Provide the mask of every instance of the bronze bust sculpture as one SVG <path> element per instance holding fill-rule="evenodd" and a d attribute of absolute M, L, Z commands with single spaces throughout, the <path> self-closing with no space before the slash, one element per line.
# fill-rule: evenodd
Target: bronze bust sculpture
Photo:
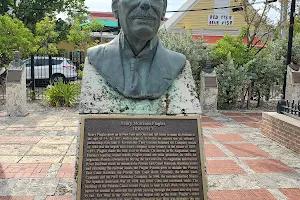
<path fill-rule="evenodd" d="M 88 50 L 88 59 L 91 65 L 95 67 L 96 69 L 106 81 L 108 85 L 127 98 L 136 99 L 157 99 L 161 97 L 181 72 L 186 64 L 186 57 L 180 53 L 174 52 L 165 48 L 160 41 L 157 35 L 161 20 L 164 18 L 166 12 L 167 0 L 112 0 L 112 9 L 115 16 L 119 21 L 121 26 L 121 30 L 118 36 L 108 44 L 100 45 L 93 47 Z"/>

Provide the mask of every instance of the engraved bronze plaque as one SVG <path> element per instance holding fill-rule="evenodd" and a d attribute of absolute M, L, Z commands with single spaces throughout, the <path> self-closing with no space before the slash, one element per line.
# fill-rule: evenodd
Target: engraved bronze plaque
<path fill-rule="evenodd" d="M 300 84 L 300 72 L 292 72 L 293 82 L 294 83 L 298 84 L 299 82 Z"/>
<path fill-rule="evenodd" d="M 194 199 L 207 200 L 206 183 L 204 166 L 203 143 L 203 138 L 200 126 L 200 117 L 194 117 L 114 117 L 92 116 L 90 117 L 82 117 L 81 122 L 80 149 L 79 154 L 78 183 L 77 200 L 123 199 L 172 199 L 176 198 L 185 199 Z"/>
<path fill-rule="evenodd" d="M 8 70 L 7 75 L 7 82 L 14 83 L 20 83 L 22 75 L 22 70 Z"/>
<path fill-rule="evenodd" d="M 205 88 L 216 88 L 217 86 L 217 78 L 215 77 L 204 77 Z"/>

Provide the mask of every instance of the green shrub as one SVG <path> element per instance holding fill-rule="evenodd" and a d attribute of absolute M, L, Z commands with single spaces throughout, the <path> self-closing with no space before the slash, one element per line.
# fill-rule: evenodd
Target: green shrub
<path fill-rule="evenodd" d="M 218 98 L 218 108 L 221 109 L 230 109 L 234 108 L 237 104 L 243 92 L 243 88 L 247 83 L 247 68 L 243 66 L 239 66 L 238 64 L 234 63 L 233 59 L 231 58 L 231 54 L 229 53 L 227 60 L 222 64 L 217 67 L 216 66 L 216 71 L 218 78 L 219 85 Z"/>
<path fill-rule="evenodd" d="M 167 30 L 163 29 L 159 31 L 159 36 L 161 40 L 165 47 L 173 51 L 178 52 L 184 54 L 189 62 L 190 62 L 193 75 L 196 84 L 197 94 L 200 91 L 201 75 L 202 68 L 205 67 L 207 61 L 211 60 L 210 57 L 210 53 L 212 49 L 210 45 L 204 44 L 204 40 L 200 39 L 194 39 L 192 34 L 190 30 L 184 33 L 176 33 L 168 32 Z"/>
<path fill-rule="evenodd" d="M 78 72 L 78 79 L 82 79 L 83 77 L 83 71 L 82 70 L 78 70 L 77 74 Z"/>
<path fill-rule="evenodd" d="M 61 79 L 60 81 L 56 83 L 53 85 L 48 86 L 44 92 L 44 96 L 46 101 L 50 106 L 54 106 L 58 107 L 62 106 L 71 107 L 75 106 L 80 95 L 81 84 L 79 82 L 75 82 L 65 83 Z"/>

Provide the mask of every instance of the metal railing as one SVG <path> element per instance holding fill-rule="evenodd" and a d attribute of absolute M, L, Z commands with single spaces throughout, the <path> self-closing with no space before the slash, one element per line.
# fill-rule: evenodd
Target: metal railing
<path fill-rule="evenodd" d="M 67 82 L 74 81 L 78 80 L 78 70 L 82 70 L 81 64 L 85 63 L 84 62 L 84 54 L 81 52 L 70 52 L 65 54 L 41 56 L 37 55 L 38 56 L 32 56 L 24 62 L 28 63 L 27 64 L 26 68 L 27 92 L 27 96 L 31 99 L 38 99 L 42 97 L 44 89 L 51 83 L 55 82 L 60 79 Z"/>
<path fill-rule="evenodd" d="M 293 117 L 297 117 L 297 119 L 300 119 L 300 100 L 296 101 L 294 100 L 291 102 L 287 100 L 280 100 L 277 105 L 277 111 L 278 113 L 287 115 Z"/>
<path fill-rule="evenodd" d="M 70 81 L 74 81 L 78 80 L 78 70 L 82 70 L 82 65 L 84 62 L 85 56 L 83 52 L 66 52 L 66 53 L 55 55 L 36 55 L 23 59 L 21 63 L 25 65 L 26 80 L 27 88 L 27 97 L 30 99 L 41 99 L 43 96 L 43 92 L 50 82 L 55 82 L 58 78 L 62 78 L 66 82 Z M 6 69 L 5 72 L 0 74 L 0 104 L 6 100 Z"/>

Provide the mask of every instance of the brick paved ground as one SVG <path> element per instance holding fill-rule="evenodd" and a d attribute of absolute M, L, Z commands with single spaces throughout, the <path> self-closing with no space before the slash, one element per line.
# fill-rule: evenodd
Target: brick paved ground
<path fill-rule="evenodd" d="M 225 113 L 210 112 L 203 114 L 203 127 L 208 180 L 209 196 L 210 200 L 260 200 L 264 199 L 269 200 L 300 200 L 300 155 L 295 153 L 280 145 L 266 138 L 260 134 L 260 126 L 261 114 L 229 112 Z M 0 117 L 0 200 L 71 200 L 74 167 L 76 136 L 78 120 L 78 116 L 75 111 L 54 111 L 33 113 L 24 118 L 16 118 Z"/>

